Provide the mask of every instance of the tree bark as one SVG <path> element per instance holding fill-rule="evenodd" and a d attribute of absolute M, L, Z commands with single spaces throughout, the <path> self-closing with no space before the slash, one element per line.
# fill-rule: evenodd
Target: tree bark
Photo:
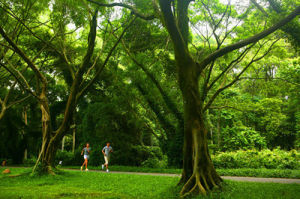
<path fill-rule="evenodd" d="M 184 102 L 184 131 L 185 135 L 184 140 L 184 156 L 183 171 L 180 183 L 184 184 L 180 194 L 184 196 L 194 193 L 206 194 L 206 192 L 218 186 L 222 181 L 222 180 L 216 171 L 211 160 L 208 149 L 207 132 L 208 132 L 204 122 L 203 103 L 200 96 L 198 84 L 198 80 L 196 63 L 188 56 L 186 57 L 182 57 L 177 63 L 179 71 L 179 77 L 178 79 Z"/>
<path fill-rule="evenodd" d="M 51 159 L 48 158 L 46 152 L 45 154 L 45 149 L 47 149 L 49 145 L 52 134 L 52 130 L 50 112 L 47 96 L 46 98 L 46 92 L 43 88 L 41 95 L 39 97 L 39 101 L 42 117 L 42 145 L 41 150 L 33 170 L 34 173 L 37 169 L 41 172 L 41 173 L 45 173 L 54 174 L 53 168 L 51 167 L 54 167 L 54 164 L 52 165 Z M 42 165 L 38 168 L 39 164 L 40 161 Z"/>
<path fill-rule="evenodd" d="M 61 150 L 63 151 L 64 149 L 65 139 L 65 135 L 62 140 L 62 146 Z"/>
<path fill-rule="evenodd" d="M 87 51 L 80 66 L 76 73 L 70 89 L 70 92 L 64 113 L 64 118 L 62 123 L 57 130 L 52 132 L 51 125 L 51 120 L 49 107 L 46 98 L 46 94 L 41 94 L 40 99 L 46 99 L 44 100 L 40 100 L 42 113 L 43 123 L 43 135 L 42 146 L 40 154 L 36 164 L 33 170 L 34 172 L 40 160 L 41 160 L 41 171 L 50 174 L 54 174 L 53 168 L 55 168 L 54 161 L 55 157 L 59 144 L 63 137 L 69 131 L 78 99 L 77 96 L 80 91 L 80 85 L 83 79 L 83 74 L 90 64 L 90 60 L 92 56 L 94 50 L 96 34 L 97 24 L 97 11 L 96 11 L 91 22 L 89 35 L 88 38 L 88 46 Z"/>
<path fill-rule="evenodd" d="M 76 134 L 76 129 L 74 126 L 73 131 L 73 136 L 72 149 L 72 153 L 75 153 L 75 148 Z"/>

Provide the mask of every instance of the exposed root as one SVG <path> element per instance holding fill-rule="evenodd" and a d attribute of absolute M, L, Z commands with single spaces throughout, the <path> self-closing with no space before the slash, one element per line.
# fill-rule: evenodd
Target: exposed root
<path fill-rule="evenodd" d="M 54 167 L 50 166 L 46 166 L 38 165 L 35 170 L 35 171 L 32 172 L 32 175 L 55 175 L 60 171 L 58 170 Z"/>
<path fill-rule="evenodd" d="M 180 195 L 181 197 L 185 197 L 190 195 L 193 194 L 200 194 L 205 195 L 214 188 L 219 187 L 221 181 L 219 180 L 222 179 L 218 176 L 215 180 L 214 177 L 212 175 L 208 174 L 198 173 L 194 173 L 182 188 Z"/>

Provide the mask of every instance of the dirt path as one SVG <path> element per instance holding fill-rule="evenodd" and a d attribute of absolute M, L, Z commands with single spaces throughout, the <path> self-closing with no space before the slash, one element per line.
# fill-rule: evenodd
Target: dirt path
<path fill-rule="evenodd" d="M 269 178 L 251 177 L 246 177 L 228 176 L 222 176 L 223 179 L 229 180 L 240 181 L 253 182 L 272 183 L 282 183 L 291 184 L 295 183 L 300 184 L 300 179 L 296 179 L 280 178 Z M 138 175 L 142 175 L 161 176 L 176 177 L 180 177 L 180 174 L 176 174 L 160 173 L 150 173 L 136 172 L 132 172 L 114 171 L 110 171 L 110 173 L 125 174 Z M 98 172 L 105 173 L 105 171 L 99 170 L 89 170 L 89 172 Z M 66 170 L 72 170 L 79 171 L 78 169 L 63 169 Z"/>

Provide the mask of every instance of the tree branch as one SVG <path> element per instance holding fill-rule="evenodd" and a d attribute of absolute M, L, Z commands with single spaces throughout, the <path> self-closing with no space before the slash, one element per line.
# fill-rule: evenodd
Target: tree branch
<path fill-rule="evenodd" d="M 39 97 L 29 88 L 31 87 L 28 87 L 24 86 L 22 82 L 20 80 L 10 69 L 0 62 L 0 65 L 6 69 L 15 79 L 23 89 L 29 93 L 36 98 L 39 99 Z"/>
<path fill-rule="evenodd" d="M 0 25 L 0 33 L 5 40 L 11 45 L 14 50 L 28 65 L 34 72 L 37 77 L 38 78 L 42 81 L 43 85 L 47 85 L 47 81 L 46 79 L 41 73 L 31 60 L 27 57 L 23 51 L 9 38 L 4 31 Z"/>
<path fill-rule="evenodd" d="M 175 55 L 176 57 L 180 57 L 188 55 L 188 49 L 183 37 L 182 37 L 181 33 L 176 24 L 176 22 L 171 9 L 171 0 L 159 0 L 159 2 L 161 10 L 163 17 L 163 21 L 165 26 L 168 31 L 173 42 L 175 51 Z"/>
<path fill-rule="evenodd" d="M 227 108 L 234 109 L 238 111 L 245 112 L 244 110 L 239 109 L 235 107 L 229 106 L 222 106 L 218 107 L 209 107 L 209 109 L 226 109 Z"/>
<path fill-rule="evenodd" d="M 141 68 L 148 77 L 154 84 L 159 91 L 165 102 L 170 111 L 174 114 L 178 121 L 178 122 L 182 122 L 183 121 L 183 117 L 182 115 L 176 106 L 176 105 L 171 99 L 168 95 L 163 89 L 158 81 L 155 77 L 143 64 L 139 62 L 134 58 L 129 50 L 126 46 L 124 42 L 122 41 L 123 46 L 129 57 L 135 64 Z"/>
<path fill-rule="evenodd" d="M 21 103 L 27 99 L 31 97 L 31 95 L 29 95 L 23 98 L 18 100 L 11 103 L 7 106 L 7 109 L 15 105 L 16 104 Z"/>
<path fill-rule="evenodd" d="M 261 56 L 260 57 L 255 59 L 255 58 L 259 52 L 262 47 L 263 46 L 260 46 L 256 53 L 253 57 L 252 59 L 240 73 L 236 76 L 234 80 L 225 86 L 217 90 L 216 92 L 210 99 L 205 106 L 203 110 L 204 113 L 210 106 L 219 94 L 224 90 L 228 88 L 238 81 L 239 80 L 241 75 L 251 66 L 251 64 L 257 61 L 258 61 L 267 55 L 271 50 L 273 46 L 278 40 L 275 40 L 271 45 L 267 51 Z"/>
<path fill-rule="evenodd" d="M 127 8 L 127 9 L 131 10 L 132 13 L 138 17 L 145 20 L 154 20 L 152 19 L 156 18 L 154 14 L 148 15 L 142 14 L 142 13 L 132 6 L 122 3 L 115 3 L 107 4 L 98 2 L 94 0 L 87 0 L 87 1 L 95 4 L 102 7 L 115 7 L 115 6 Z"/>
<path fill-rule="evenodd" d="M 258 4 L 256 0 L 250 0 L 263 14 L 267 17 L 269 17 L 268 13 L 265 11 L 263 7 Z"/>
<path fill-rule="evenodd" d="M 90 29 L 88 37 L 88 46 L 84 57 L 76 73 L 70 89 L 70 94 L 69 94 L 66 106 L 64 113 L 64 117 L 62 122 L 59 127 L 56 131 L 54 136 L 52 137 L 50 142 L 56 142 L 56 141 L 61 139 L 64 134 L 69 129 L 71 120 L 72 120 L 74 111 L 76 107 L 77 100 L 77 96 L 80 89 L 80 84 L 82 80 L 84 72 L 88 67 L 90 63 L 90 60 L 92 56 L 94 51 L 96 35 L 97 27 L 97 20 L 98 10 L 96 10 L 93 16 L 92 20 L 90 24 Z"/>
<path fill-rule="evenodd" d="M 300 6 L 298 6 L 293 12 L 283 19 L 276 24 L 269 28 L 253 36 L 243 40 L 220 49 L 207 56 L 199 65 L 201 69 L 205 68 L 208 64 L 220 57 L 232 51 L 256 42 L 272 33 L 286 24 L 296 17 L 300 14 Z"/>
<path fill-rule="evenodd" d="M 85 94 L 85 93 L 94 83 L 105 67 L 113 53 L 115 49 L 118 45 L 123 37 L 125 33 L 128 29 L 133 23 L 135 21 L 136 17 L 128 24 L 130 25 L 126 26 L 118 39 L 114 45 L 110 50 L 106 58 L 101 67 L 97 70 L 95 75 L 91 81 L 83 88 L 81 90 L 77 95 L 77 99 L 78 98 Z"/>
<path fill-rule="evenodd" d="M 292 82 L 288 80 L 282 78 L 276 77 L 270 79 L 275 80 L 280 80 L 286 82 L 290 84 L 292 84 L 296 86 L 300 86 L 300 84 L 295 82 Z M 251 79 L 260 80 L 264 80 L 267 78 L 253 77 L 242 77 L 238 80 L 247 79 Z"/>
<path fill-rule="evenodd" d="M 230 62 L 230 64 L 215 78 L 210 85 L 207 90 L 207 92 L 211 89 L 218 80 L 230 69 L 233 64 L 237 64 L 238 63 L 246 56 L 248 52 L 255 44 L 252 44 L 252 45 L 245 49 L 237 58 Z"/>
<path fill-rule="evenodd" d="M 23 27 L 29 31 L 33 36 L 48 46 L 52 49 L 65 61 L 68 66 L 69 67 L 70 67 L 69 64 L 68 60 L 66 58 L 63 54 L 63 53 L 59 51 L 56 47 L 51 44 L 52 43 L 47 42 L 41 38 L 28 27 L 22 19 L 21 19 L 13 13 L 12 12 L 11 10 L 9 11 L 5 9 L 2 6 L 1 8 L 16 20 L 21 24 L 19 25 L 23 25 Z"/>

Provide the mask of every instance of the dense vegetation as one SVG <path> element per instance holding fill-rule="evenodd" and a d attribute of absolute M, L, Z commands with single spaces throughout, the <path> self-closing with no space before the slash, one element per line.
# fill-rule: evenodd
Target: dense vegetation
<path fill-rule="evenodd" d="M 36 164 L 33 169 L 53 174 L 58 161 L 62 160 L 64 165 L 80 165 L 82 161 L 81 151 L 85 143 L 89 142 L 92 149 L 90 164 L 96 166 L 102 164 L 101 148 L 109 141 L 114 149 L 111 163 L 116 165 L 139 166 L 157 168 L 184 168 L 181 183 L 187 184 L 181 192 L 182 196 L 193 192 L 193 186 L 187 183 L 191 179 L 201 185 L 194 190 L 202 193 L 209 190 L 221 181 L 214 169 L 241 168 L 300 169 L 300 68 L 299 49 L 300 43 L 299 2 L 294 0 L 209 1 L 179 1 L 159 0 L 155 1 L 125 0 L 115 5 L 114 1 L 96 0 L 79 1 L 63 0 L 0 0 L 0 152 L 0 160 L 6 159 L 11 164 Z M 202 183 L 208 179 L 208 185 Z"/>

